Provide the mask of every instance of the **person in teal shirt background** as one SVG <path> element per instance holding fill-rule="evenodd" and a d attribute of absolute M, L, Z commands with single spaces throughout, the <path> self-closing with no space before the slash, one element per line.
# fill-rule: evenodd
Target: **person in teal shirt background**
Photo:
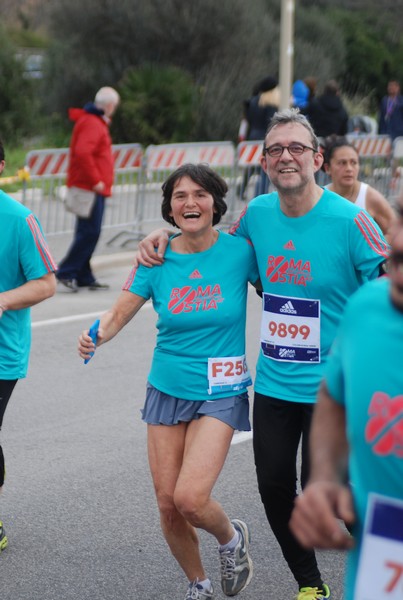
<path fill-rule="evenodd" d="M 305 547 L 350 549 L 346 581 L 345 600 L 356 600 L 400 597 L 403 586 L 403 377 L 402 361 L 403 353 L 403 197 L 398 204 L 399 221 L 391 231 L 391 253 L 388 272 L 389 276 L 364 285 L 349 301 L 328 361 L 312 425 L 311 438 L 311 476 L 302 496 L 298 497 L 291 521 L 291 528 Z M 353 538 L 340 523 L 340 518 L 353 527 Z"/>
<path fill-rule="evenodd" d="M 51 255 L 39 223 L 32 212 L 0 190 L 0 221 L 2 229 L 0 239 L 0 423 L 0 432 L 6 408 L 18 379 L 24 378 L 27 372 L 31 341 L 30 307 L 53 295 L 56 288 L 55 272 L 56 265 Z M 4 482 L 5 468 L 3 451 L 0 444 L 0 493 Z M 2 523 L 0 520 L 0 551 L 5 549 L 8 543 Z M 3 146 L 0 140 L 0 175 L 5 166 L 5 155 Z"/>

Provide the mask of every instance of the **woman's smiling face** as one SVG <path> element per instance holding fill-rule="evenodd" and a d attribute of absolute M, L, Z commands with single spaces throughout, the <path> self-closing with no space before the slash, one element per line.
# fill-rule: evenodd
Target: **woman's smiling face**
<path fill-rule="evenodd" d="M 184 176 L 175 182 L 171 199 L 171 210 L 169 214 L 174 220 L 176 224 L 183 232 L 196 233 L 212 228 L 213 220 L 213 216 L 215 212 L 213 196 L 188 176 Z"/>

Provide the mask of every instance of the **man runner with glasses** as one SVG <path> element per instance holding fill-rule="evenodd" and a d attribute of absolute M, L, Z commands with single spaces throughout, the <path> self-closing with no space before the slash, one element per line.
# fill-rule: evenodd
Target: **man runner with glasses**
<path fill-rule="evenodd" d="M 272 158 L 280 158 L 285 150 L 287 150 L 291 156 L 298 156 L 302 155 L 305 151 L 310 150 L 314 152 L 318 152 L 318 150 L 309 146 L 297 143 L 293 143 L 287 146 L 283 146 L 279 144 L 275 144 L 269 147 L 263 147 L 262 155 L 268 154 Z"/>
<path fill-rule="evenodd" d="M 345 305 L 349 297 L 366 281 L 378 277 L 383 271 L 382 266 L 388 255 L 389 247 L 377 225 L 367 213 L 336 194 L 317 185 L 314 174 L 321 168 L 323 159 L 317 138 L 308 120 L 295 109 L 286 109 L 275 114 L 270 123 L 264 143 L 261 164 L 277 191 L 259 196 L 250 202 L 230 232 L 250 239 L 256 252 L 263 289 L 261 348 L 256 373 L 253 419 L 255 460 L 259 490 L 269 523 L 280 545 L 284 556 L 298 584 L 297 600 L 319 600 L 330 597 L 330 588 L 322 580 L 313 550 L 303 548 L 288 528 L 297 492 L 297 451 L 302 440 L 302 463 L 300 480 L 303 487 L 309 475 L 308 440 L 312 414 L 326 359 Z M 160 264 L 167 241 L 167 231 L 153 233 L 140 243 L 138 259 L 147 266 Z"/>
<path fill-rule="evenodd" d="M 296 464 L 298 447 L 302 440 L 301 486 L 305 485 L 309 471 L 308 440 L 312 414 L 327 355 L 346 301 L 363 282 L 377 277 L 389 250 L 380 230 L 367 214 L 339 196 L 318 186 L 315 181 L 315 173 L 321 168 L 323 160 L 315 134 L 306 118 L 294 109 L 278 112 L 269 124 L 260 163 L 278 192 L 257 197 L 247 207 L 231 232 L 251 239 L 256 252 L 264 291 L 261 331 L 261 350 L 256 374 L 253 422 L 254 434 L 254 451 L 259 489 L 268 520 L 299 587 L 298 600 L 330 599 L 330 588 L 322 580 L 313 550 L 304 549 L 291 532 L 288 525 L 296 496 L 297 469 Z"/>

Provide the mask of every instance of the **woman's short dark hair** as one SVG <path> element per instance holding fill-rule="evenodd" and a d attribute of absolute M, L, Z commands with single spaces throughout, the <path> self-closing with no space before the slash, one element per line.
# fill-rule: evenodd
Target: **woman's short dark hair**
<path fill-rule="evenodd" d="M 5 159 L 5 153 L 3 144 L 1 138 L 0 141 L 0 161 L 6 160 Z"/>
<path fill-rule="evenodd" d="M 163 199 L 161 209 L 163 219 L 177 228 L 177 226 L 173 218 L 169 214 L 171 211 L 171 201 L 174 188 L 177 181 L 184 177 L 189 177 L 193 181 L 199 185 L 213 197 L 215 211 L 213 217 L 213 226 L 220 222 L 221 218 L 227 211 L 227 205 L 224 198 L 228 190 L 228 186 L 224 179 L 220 176 L 206 164 L 201 163 L 197 164 L 187 163 L 175 170 L 166 180 L 162 185 Z"/>

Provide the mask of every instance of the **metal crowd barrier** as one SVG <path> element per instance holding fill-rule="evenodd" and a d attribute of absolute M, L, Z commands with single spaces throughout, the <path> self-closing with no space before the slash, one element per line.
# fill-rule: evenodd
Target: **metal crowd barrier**
<path fill-rule="evenodd" d="M 397 137 L 393 143 L 393 149 L 391 165 L 391 175 L 390 192 L 389 199 L 393 205 L 395 205 L 397 198 L 403 196 L 403 137 Z"/>
<path fill-rule="evenodd" d="M 31 151 L 26 155 L 26 166 L 29 171 L 29 180 L 24 181 L 22 202 L 32 210 L 38 217 L 47 236 L 68 233 L 74 230 L 75 216 L 65 210 L 64 203 L 66 192 L 65 183 L 67 172 L 69 148 Z M 113 146 L 113 151 L 115 171 L 115 181 L 112 197 L 108 199 L 103 228 L 113 228 L 123 226 L 133 221 L 137 212 L 138 194 L 142 168 L 143 150 L 141 144 L 122 144 Z"/>
<path fill-rule="evenodd" d="M 37 215 L 47 235 L 69 232 L 73 230 L 75 220 L 73 216 L 65 210 L 63 202 L 64 197 L 63 193 L 68 162 L 68 148 L 60 149 L 36 150 L 27 153 L 25 165 L 29 172 L 29 180 L 24 181 L 22 197 L 22 202 Z"/>
<path fill-rule="evenodd" d="M 391 164 L 393 153 L 390 137 L 386 135 L 370 135 L 350 134 L 346 137 L 354 146 L 358 152 L 360 160 L 360 170 L 359 179 L 367 183 L 375 188 L 388 198 L 390 191 L 390 187 L 392 176 Z"/>
<path fill-rule="evenodd" d="M 112 198 L 108 199 L 103 228 L 120 229 L 107 243 L 116 242 L 123 246 L 141 238 L 152 229 L 164 224 L 161 215 L 161 185 L 171 172 L 185 163 L 207 163 L 227 180 L 229 190 L 227 197 L 228 209 L 223 227 L 229 226 L 241 213 L 247 201 L 260 192 L 259 186 L 267 184 L 261 177 L 260 158 L 263 141 L 245 141 L 236 147 L 230 142 L 208 142 L 156 145 L 148 146 L 145 151 L 139 144 L 113 145 L 115 165 L 115 181 Z M 64 209 L 65 183 L 68 161 L 68 148 L 33 151 L 27 154 L 26 165 L 30 173 L 30 181 L 24 181 L 23 201 L 39 218 L 47 236 L 72 232 L 74 227 L 74 217 Z M 372 185 L 390 199 L 400 192 L 400 178 L 395 178 L 403 168 L 399 166 L 403 159 L 403 138 L 396 140 L 393 148 L 387 136 L 354 134 L 347 136 L 359 151 L 361 167 L 360 178 Z M 394 189 L 390 186 L 395 181 Z"/>

